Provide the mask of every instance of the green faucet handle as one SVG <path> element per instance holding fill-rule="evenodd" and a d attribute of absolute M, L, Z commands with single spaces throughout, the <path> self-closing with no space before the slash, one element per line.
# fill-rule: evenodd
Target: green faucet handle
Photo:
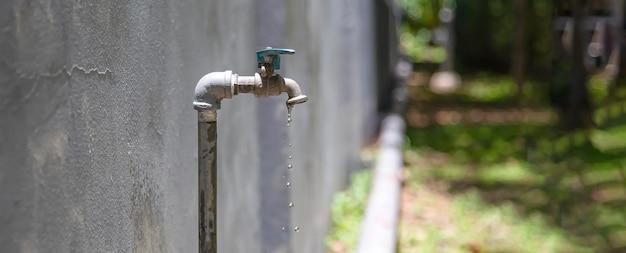
<path fill-rule="evenodd" d="M 260 50 L 256 52 L 257 58 L 258 67 L 268 64 L 272 65 L 272 68 L 276 70 L 280 69 L 280 54 L 294 54 L 295 50 L 291 49 L 279 48 L 266 47 L 265 49 Z"/>

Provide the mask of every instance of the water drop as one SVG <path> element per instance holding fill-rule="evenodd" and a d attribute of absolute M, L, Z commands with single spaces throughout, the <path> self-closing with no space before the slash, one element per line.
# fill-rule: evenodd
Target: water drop
<path fill-rule="evenodd" d="M 293 202 L 289 202 L 288 206 L 291 207 L 295 206 L 294 205 L 294 203 Z"/>
<path fill-rule="evenodd" d="M 291 185 L 290 181 L 289 183 L 288 181 L 286 184 L 287 187 L 290 187 Z"/>
<path fill-rule="evenodd" d="M 292 164 L 288 164 L 287 168 L 289 169 L 293 168 L 293 165 Z"/>
<path fill-rule="evenodd" d="M 289 154 L 288 159 L 293 159 L 293 157 L 294 156 L 290 155 Z"/>
<path fill-rule="evenodd" d="M 284 226 L 282 227 L 281 228 L 282 231 L 286 231 L 286 229 Z"/>
<path fill-rule="evenodd" d="M 294 229 L 295 232 L 299 232 L 300 231 L 300 227 L 299 226 L 295 226 Z"/>

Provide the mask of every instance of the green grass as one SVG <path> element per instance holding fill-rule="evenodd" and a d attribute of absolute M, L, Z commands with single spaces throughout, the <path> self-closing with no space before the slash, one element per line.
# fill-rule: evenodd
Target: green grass
<path fill-rule="evenodd" d="M 426 184 L 445 185 L 455 199 L 466 194 L 480 195 L 480 201 L 469 199 L 485 209 L 477 212 L 486 215 L 493 212 L 506 216 L 516 217 L 523 223 L 513 224 L 503 221 L 502 226 L 515 227 L 521 235 L 523 229 L 534 225 L 525 225 L 526 221 L 533 224 L 536 217 L 542 217 L 543 224 L 560 236 L 541 235 L 541 238 L 567 238 L 574 241 L 550 239 L 555 246 L 544 252 L 577 252 L 572 249 L 562 251 L 564 245 L 578 244 L 601 252 L 610 251 L 613 246 L 621 247 L 626 245 L 626 194 L 626 182 L 622 178 L 626 170 L 626 159 L 624 145 L 625 128 L 618 124 L 602 129 L 566 134 L 558 133 L 549 126 L 524 125 L 520 124 L 493 126 L 461 126 L 457 125 L 408 130 L 409 145 L 405 157 L 413 168 L 408 186 Z M 529 252 L 525 247 L 517 250 L 497 250 L 494 252 Z M 518 216 L 514 216 L 509 209 L 518 211 Z M 533 245 L 528 242 L 519 245 Z M 477 221 L 483 218 L 473 217 Z"/>
<path fill-rule="evenodd" d="M 623 88 L 611 93 L 600 79 L 592 79 L 590 83 L 590 91 L 595 105 L 601 105 L 593 115 L 598 128 L 570 133 L 559 132 L 553 125 L 530 124 L 526 123 L 491 125 L 450 125 L 408 129 L 405 151 L 405 162 L 409 172 L 403 193 L 413 197 L 404 200 L 400 231 L 399 252 L 622 252 L 626 249 L 626 131 L 625 103 L 618 101 L 602 104 L 609 96 L 626 97 Z M 510 77 L 480 74 L 464 78 L 464 85 L 453 94 L 439 95 L 423 89 L 415 101 L 425 110 L 439 106 L 461 106 L 465 108 L 498 108 L 518 105 L 516 88 Z M 332 227 L 327 242 L 330 252 L 352 252 L 357 243 L 360 224 L 366 204 L 371 175 L 366 172 L 356 175 L 350 188 L 336 196 L 332 211 Z M 525 86 L 523 104 L 545 106 L 547 100 L 539 86 L 532 83 Z"/>
<path fill-rule="evenodd" d="M 539 138 L 544 138 L 549 135 L 550 128 L 545 126 L 531 125 L 518 125 L 484 126 L 471 126 L 453 125 L 423 129 L 408 129 L 408 139 L 412 148 L 423 150 L 431 150 L 444 153 L 456 162 L 461 163 L 474 163 L 487 164 L 506 161 L 511 159 L 522 160 L 526 155 L 525 144 L 529 141 L 527 136 L 533 136 Z"/>
<path fill-rule="evenodd" d="M 498 206 L 492 206 L 482 201 L 477 193 L 468 193 L 455 198 L 453 206 L 454 219 L 458 221 L 461 238 L 466 244 L 479 241 L 483 248 L 483 252 L 589 252 L 574 244 L 563 231 L 546 223 L 541 215 L 521 216 L 513 204 L 505 204 Z"/>
<path fill-rule="evenodd" d="M 521 102 L 527 105 L 543 106 L 547 105 L 548 100 L 547 93 L 547 85 L 531 80 L 525 82 L 522 92 L 522 97 L 518 99 L 517 86 L 510 76 L 491 73 L 480 73 L 472 75 L 464 75 L 462 79 L 462 84 L 459 89 L 449 94 L 444 95 L 433 93 L 426 84 L 420 87 L 416 100 L 423 103 L 424 106 L 440 105 L 491 106 L 495 105 L 504 106 L 514 106 Z"/>
<path fill-rule="evenodd" d="M 459 92 L 464 95 L 469 99 L 474 101 L 491 102 L 496 102 L 510 99 L 516 95 L 517 88 L 512 79 L 508 77 L 487 75 L 480 75 L 466 80 L 465 84 Z"/>
<path fill-rule="evenodd" d="M 493 203 L 483 200 L 483 194 L 478 187 L 450 194 L 436 189 L 438 185 L 450 185 L 456 182 L 472 183 L 478 185 L 502 184 L 521 185 L 535 184 L 544 181 L 542 177 L 535 174 L 528 164 L 512 161 L 497 163 L 476 169 L 471 169 L 450 159 L 446 160 L 441 157 L 433 157 L 432 151 L 419 151 L 413 148 L 405 152 L 410 174 L 409 178 L 405 185 L 404 191 L 413 192 L 417 199 L 405 203 L 410 213 L 401 220 L 401 231 L 400 252 L 520 252 L 591 252 L 590 249 L 580 246 L 580 242 L 565 230 L 546 221 L 546 216 L 538 212 L 528 214 L 522 213 L 516 203 L 508 201 Z M 528 199 L 541 202 L 545 197 L 541 192 L 530 190 L 520 195 Z M 431 159 L 435 161 L 425 161 Z"/>
<path fill-rule="evenodd" d="M 448 215 L 449 223 L 435 224 L 402 224 L 400 248 L 399 252 L 414 252 L 427 253 L 450 252 L 496 252 L 521 253 L 526 252 L 530 253 L 541 252 L 591 252 L 590 250 L 575 245 L 564 232 L 547 224 L 540 215 L 528 217 L 521 217 L 513 205 L 507 205 L 493 206 L 482 201 L 477 193 L 466 193 L 452 198 L 449 212 L 443 212 Z M 420 215 L 420 209 L 416 209 L 416 215 Z"/>

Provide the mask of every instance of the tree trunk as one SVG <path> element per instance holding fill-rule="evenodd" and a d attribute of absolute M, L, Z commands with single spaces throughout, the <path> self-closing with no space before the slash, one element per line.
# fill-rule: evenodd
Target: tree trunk
<path fill-rule="evenodd" d="M 589 98 L 587 85 L 588 75 L 584 65 L 584 54 L 586 51 L 586 45 L 584 25 L 585 15 L 585 8 L 586 0 L 572 0 L 572 12 L 574 21 L 573 42 L 572 52 L 573 70 L 571 74 L 570 89 L 568 100 L 568 106 L 566 109 L 565 122 L 565 127 L 569 129 L 573 129 L 589 127 L 592 123 L 591 106 Z"/>
<path fill-rule="evenodd" d="M 567 130 L 586 128 L 593 125 L 592 118 L 592 111 L 587 84 L 588 75 L 584 63 L 584 55 L 587 45 L 585 37 L 584 22 L 586 0 L 569 0 L 569 6 L 572 16 L 572 20 L 571 31 L 565 31 L 565 39 L 570 39 L 571 48 L 564 48 L 560 38 L 554 41 L 558 46 L 553 65 L 555 71 L 553 84 L 551 92 L 551 100 L 554 102 L 558 109 L 561 127 Z"/>
<path fill-rule="evenodd" d="M 515 32 L 514 49 L 513 51 L 511 69 L 513 77 L 517 87 L 517 95 L 518 99 L 521 99 L 523 95 L 523 87 L 525 80 L 526 55 L 527 35 L 527 26 L 526 22 L 527 10 L 527 0 L 515 0 L 516 27 Z"/>

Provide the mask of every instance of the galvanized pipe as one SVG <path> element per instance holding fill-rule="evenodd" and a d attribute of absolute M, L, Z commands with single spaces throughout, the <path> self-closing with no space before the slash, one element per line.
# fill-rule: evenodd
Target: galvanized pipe
<path fill-rule="evenodd" d="M 210 110 L 200 110 L 198 113 L 198 197 L 199 253 L 217 253 L 217 112 Z"/>

